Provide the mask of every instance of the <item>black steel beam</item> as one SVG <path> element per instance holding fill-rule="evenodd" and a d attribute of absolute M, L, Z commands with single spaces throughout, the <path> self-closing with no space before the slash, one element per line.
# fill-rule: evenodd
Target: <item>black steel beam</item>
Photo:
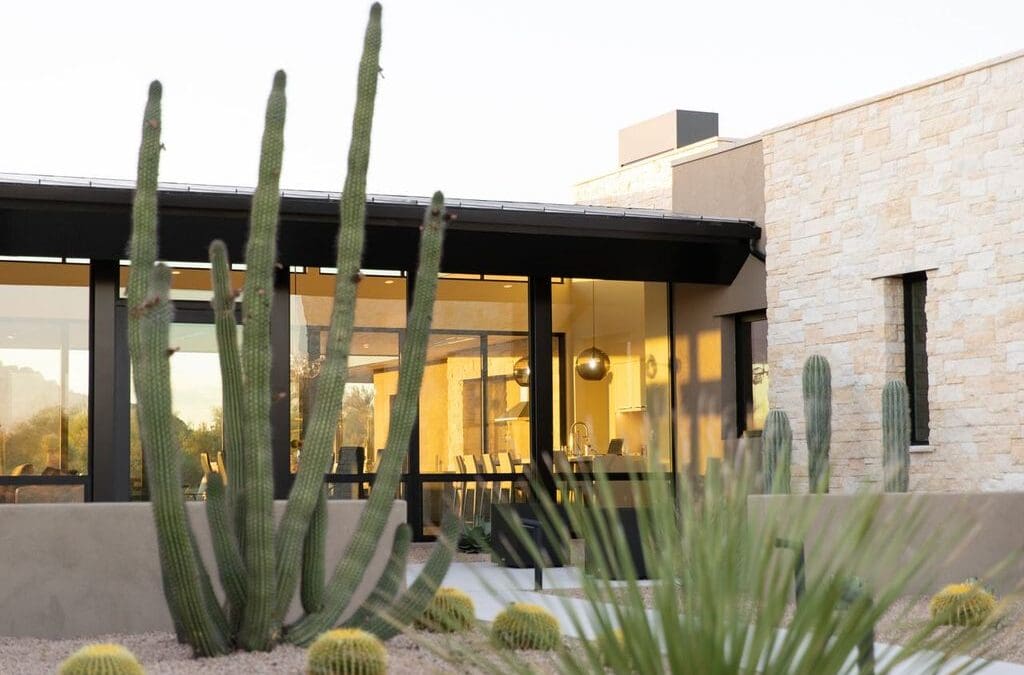
<path fill-rule="evenodd" d="M 553 393 L 552 302 L 551 279 L 547 277 L 531 277 L 529 279 L 529 352 L 530 372 L 529 391 L 531 464 L 535 485 L 546 492 L 551 499 L 555 499 L 555 483 L 553 475 Z"/>
<path fill-rule="evenodd" d="M 128 395 L 118 391 L 118 335 L 117 306 L 119 283 L 119 268 L 116 260 L 92 261 L 90 267 L 89 320 L 89 473 L 91 481 L 91 496 L 93 501 L 127 501 L 130 497 L 129 457 L 126 443 L 118 443 L 118 407 Z"/>

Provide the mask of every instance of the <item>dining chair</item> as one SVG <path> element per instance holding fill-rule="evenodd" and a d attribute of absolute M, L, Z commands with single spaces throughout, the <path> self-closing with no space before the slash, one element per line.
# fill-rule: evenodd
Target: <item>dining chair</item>
<path fill-rule="evenodd" d="M 467 478 L 465 485 L 465 500 L 469 505 L 470 517 L 473 523 L 475 522 L 478 510 L 478 503 L 480 492 L 478 489 L 478 475 L 480 472 L 475 455 L 467 454 L 462 456 L 465 467 Z"/>
<path fill-rule="evenodd" d="M 465 521 L 465 501 L 466 483 L 465 478 L 466 470 L 465 463 L 461 455 L 456 455 L 455 457 L 457 472 L 463 476 L 463 480 L 452 482 L 455 489 L 455 510 L 463 521 Z"/>
<path fill-rule="evenodd" d="M 484 491 L 483 496 L 486 500 L 486 505 L 482 504 L 481 510 L 489 521 L 490 508 L 497 501 L 496 497 L 500 496 L 496 494 L 498 488 L 496 482 L 492 480 L 486 480 L 484 483 Z M 485 475 L 487 475 L 495 473 L 495 465 L 492 456 L 488 453 L 482 453 L 482 460 Z"/>
<path fill-rule="evenodd" d="M 514 471 L 510 452 L 499 452 L 497 455 L 497 468 L 499 473 L 512 474 Z M 507 502 L 512 502 L 513 498 L 512 481 L 500 481 L 498 488 L 499 502 L 507 494 Z"/>

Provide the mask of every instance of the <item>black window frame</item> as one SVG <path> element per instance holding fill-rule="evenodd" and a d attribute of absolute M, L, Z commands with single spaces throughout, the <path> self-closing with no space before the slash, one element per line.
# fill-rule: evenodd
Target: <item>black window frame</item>
<path fill-rule="evenodd" d="M 735 398 L 737 439 L 741 437 L 748 432 L 761 432 L 757 429 L 747 429 L 748 412 L 753 409 L 753 382 L 750 376 L 753 364 L 752 355 L 751 324 L 757 321 L 767 321 L 766 309 L 734 315 L 735 327 L 735 372 L 736 394 Z"/>
<path fill-rule="evenodd" d="M 924 271 L 902 275 L 905 361 L 905 376 L 909 397 L 911 436 L 911 445 L 920 446 L 929 445 L 930 423 L 928 391 L 929 385 L 927 363 L 927 317 L 925 306 L 927 295 L 927 276 Z M 916 316 L 914 310 L 914 292 L 920 288 L 922 293 L 920 317 Z M 924 436 L 919 433 L 922 422 L 919 418 L 918 405 L 923 397 L 926 414 L 923 424 Z M 922 349 L 918 349 L 914 336 L 919 329 L 923 330 Z M 924 377 L 916 377 L 915 367 L 920 358 Z"/>

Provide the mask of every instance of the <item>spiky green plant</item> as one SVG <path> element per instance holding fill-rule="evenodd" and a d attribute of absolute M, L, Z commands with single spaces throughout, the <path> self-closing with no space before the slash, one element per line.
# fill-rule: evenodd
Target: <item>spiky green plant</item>
<path fill-rule="evenodd" d="M 554 650 L 561 642 L 561 629 L 557 620 L 547 609 L 533 604 L 516 602 L 511 604 L 499 613 L 492 624 L 491 636 L 494 643 L 501 648 L 520 650 Z"/>
<path fill-rule="evenodd" d="M 661 466 L 651 463 L 649 476 L 628 482 L 636 502 L 646 505 L 637 511 L 643 555 L 651 580 L 638 581 L 625 530 L 605 516 L 614 485 L 600 472 L 592 483 L 567 475 L 565 487 L 580 498 L 557 506 L 551 497 L 541 496 L 538 508 L 546 537 L 567 537 L 570 529 L 588 542 L 604 542 L 588 548 L 588 555 L 613 555 L 621 567 L 614 576 L 603 558 L 594 567 L 599 573 L 582 577 L 582 601 L 568 598 L 561 606 L 567 632 L 598 639 L 580 641 L 580 649 L 559 653 L 557 671 L 570 675 L 600 672 L 688 675 L 730 675 L 741 672 L 823 675 L 857 672 L 855 664 L 867 636 L 883 615 L 911 628 L 898 649 L 878 653 L 876 673 L 886 673 L 901 665 L 907 673 L 937 673 L 960 653 L 980 647 L 993 633 L 973 630 L 949 632 L 926 620 L 911 624 L 911 603 L 898 603 L 913 583 L 921 583 L 922 564 L 941 554 L 965 530 L 956 523 L 908 549 L 906 538 L 894 533 L 890 518 L 898 520 L 902 532 L 920 531 L 925 514 L 918 504 L 900 512 L 880 511 L 882 495 L 865 493 L 852 506 L 841 533 L 823 555 L 808 547 L 807 589 L 798 604 L 793 603 L 795 557 L 790 549 L 777 548 L 778 540 L 805 541 L 812 527 L 829 517 L 832 501 L 818 496 L 773 496 L 748 512 L 747 500 L 755 477 L 747 464 L 738 476 L 726 464 L 708 475 L 702 486 L 691 484 L 684 473 L 676 476 L 677 493 L 669 480 L 657 480 Z M 477 666 L 497 672 L 530 672 L 513 653 L 476 654 Z M 853 580 L 866 573 L 871 575 L 871 583 L 855 593 Z M 521 543 L 536 553 L 531 535 L 520 528 Z M 968 660 L 960 664 L 968 673 L 980 664 Z M 505 597 L 501 589 L 494 590 L 496 600 Z M 557 512 L 564 507 L 568 523 Z"/>
<path fill-rule="evenodd" d="M 791 479 L 790 473 L 792 449 L 792 431 L 787 414 L 783 411 L 778 409 L 771 409 L 767 415 L 762 435 L 762 452 L 763 488 L 765 493 L 790 493 Z"/>
<path fill-rule="evenodd" d="M 472 628 L 476 617 L 474 604 L 471 598 L 463 592 L 454 588 L 440 588 L 422 615 L 416 622 L 417 627 L 433 632 L 462 632 Z"/>
<path fill-rule="evenodd" d="M 337 240 L 337 274 L 327 351 L 306 433 L 302 458 L 280 525 L 274 526 L 270 409 L 276 394 L 271 389 L 270 322 L 277 255 L 276 247 L 285 114 L 285 74 L 278 71 L 268 100 L 257 187 L 252 199 L 242 307 L 242 344 L 237 341 L 234 311 L 236 293 L 230 288 L 227 247 L 217 240 L 210 245 L 214 312 L 223 386 L 224 446 L 229 482 L 225 487 L 218 475 L 210 476 L 207 512 L 218 572 L 227 597 L 218 599 L 196 547 L 180 489 L 181 454 L 173 433 L 169 376 L 171 305 L 169 296 L 170 270 L 157 261 L 157 179 L 161 144 L 160 83 L 152 83 L 145 111 L 132 221 L 131 272 L 128 284 L 129 342 L 147 475 L 155 518 L 165 595 L 179 637 L 202 656 L 223 654 L 237 646 L 247 650 L 266 650 L 282 640 L 304 645 L 337 624 L 350 605 L 386 526 L 415 418 L 436 287 L 446 217 L 442 194 L 436 192 L 424 216 L 413 299 L 401 356 L 400 380 L 384 457 L 349 548 L 329 577 L 322 552 L 327 518 L 323 476 L 328 467 L 348 372 L 348 360 L 365 233 L 366 181 L 381 36 L 381 8 L 374 3 L 365 35 Z M 421 615 L 450 564 L 458 522 L 449 515 L 442 524 L 442 537 L 419 578 L 407 591 L 399 592 L 409 536 L 406 525 L 396 532 L 389 564 L 363 609 L 355 612 L 369 632 L 388 638 Z M 298 586 L 305 614 L 295 622 L 285 626 L 286 614 Z"/>
<path fill-rule="evenodd" d="M 886 383 L 883 389 L 882 398 L 883 464 L 885 490 L 889 492 L 907 492 L 909 488 L 909 469 L 910 421 L 909 398 L 906 384 L 901 380 L 893 380 Z"/>
<path fill-rule="evenodd" d="M 944 625 L 967 626 L 979 626 L 990 620 L 996 611 L 997 603 L 995 596 L 975 581 L 947 585 L 931 598 L 929 605 L 930 612 L 934 620 Z"/>
<path fill-rule="evenodd" d="M 307 659 L 307 675 L 384 675 L 387 671 L 387 652 L 382 642 L 371 634 L 358 629 L 342 628 L 329 631 L 322 635 L 310 646 Z"/>
<path fill-rule="evenodd" d="M 802 385 L 808 453 L 809 486 L 811 492 L 827 493 L 829 489 L 829 455 L 831 436 L 831 375 L 829 363 L 825 357 L 818 355 L 812 355 L 806 361 L 803 368 Z"/>
<path fill-rule="evenodd" d="M 88 645 L 78 650 L 61 664 L 58 671 L 58 675 L 144 675 L 145 671 L 134 655 L 126 648 L 117 644 L 102 643 Z"/>

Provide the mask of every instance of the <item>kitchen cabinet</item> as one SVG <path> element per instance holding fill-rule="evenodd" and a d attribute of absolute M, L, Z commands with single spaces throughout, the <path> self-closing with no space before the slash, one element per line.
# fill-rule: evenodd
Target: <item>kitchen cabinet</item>
<path fill-rule="evenodd" d="M 641 411 L 645 409 L 646 395 L 643 368 L 642 370 L 640 357 L 632 357 L 613 363 L 611 368 L 612 376 L 610 387 L 613 405 L 616 411 Z"/>

